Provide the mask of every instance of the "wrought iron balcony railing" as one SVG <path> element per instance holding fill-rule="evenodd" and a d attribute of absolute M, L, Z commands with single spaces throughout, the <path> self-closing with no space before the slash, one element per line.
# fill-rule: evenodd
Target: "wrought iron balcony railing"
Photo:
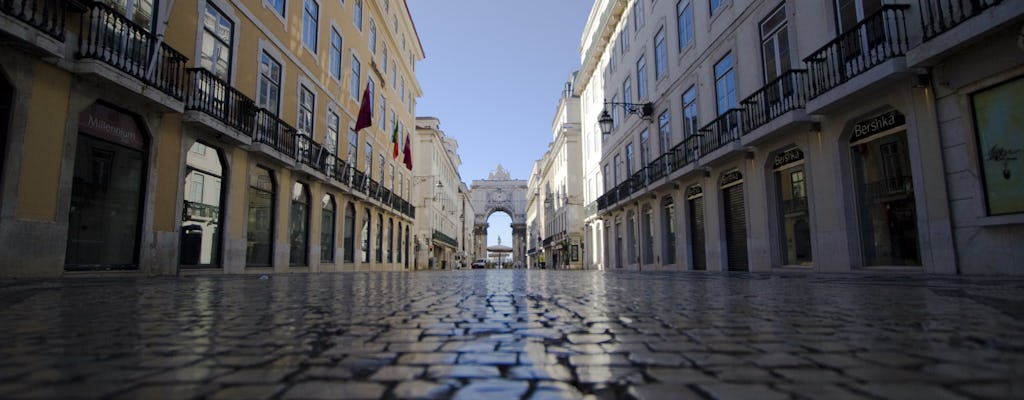
<path fill-rule="evenodd" d="M 333 157 L 321 145 L 305 134 L 300 134 L 295 136 L 296 149 L 295 158 L 298 162 L 320 172 L 327 173 L 326 160 L 329 156 Z"/>
<path fill-rule="evenodd" d="M 88 4 L 88 9 L 81 17 L 81 30 L 77 58 L 95 59 L 103 62 L 146 83 L 179 100 L 184 99 L 185 65 L 188 58 L 162 42 L 158 43 L 155 36 L 112 8 L 102 3 L 95 2 Z"/>
<path fill-rule="evenodd" d="M 66 0 L 0 0 L 0 12 L 8 15 L 38 29 L 49 36 L 59 41 L 63 42 L 65 38 L 66 16 L 68 9 Z"/>
<path fill-rule="evenodd" d="M 744 134 L 764 125 L 787 112 L 804 107 L 807 100 L 807 70 L 790 70 L 773 80 L 741 102 L 745 114 Z"/>
<path fill-rule="evenodd" d="M 253 137 L 254 141 L 268 145 L 277 150 L 289 158 L 294 158 L 296 153 L 295 139 L 296 133 L 295 129 L 265 109 L 260 109 L 256 114 L 255 130 Z"/>
<path fill-rule="evenodd" d="M 206 69 L 198 68 L 190 68 L 185 71 L 187 77 L 186 110 L 193 110 L 202 112 L 238 130 L 246 136 L 251 136 L 257 110 L 255 102 Z"/>
<path fill-rule="evenodd" d="M 885 5 L 885 6 L 804 59 L 809 68 L 809 99 L 813 99 L 886 61 L 905 54 L 908 48 L 908 39 L 904 13 L 911 7 L 907 4 Z"/>
<path fill-rule="evenodd" d="M 730 143 L 739 139 L 743 130 L 743 109 L 734 108 L 727 111 L 699 130 L 700 134 L 704 136 L 701 142 L 701 150 L 700 155 L 704 156 Z"/>
<path fill-rule="evenodd" d="M 979 14 L 985 10 L 1003 2 L 1003 0 L 918 0 L 922 26 L 923 40 L 927 41 L 955 27 L 965 21 Z"/>

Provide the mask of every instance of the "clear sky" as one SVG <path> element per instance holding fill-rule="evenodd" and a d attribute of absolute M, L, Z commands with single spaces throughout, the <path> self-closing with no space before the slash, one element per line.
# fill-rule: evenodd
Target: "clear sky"
<path fill-rule="evenodd" d="M 552 138 L 551 126 L 563 85 L 573 71 L 579 68 L 579 39 L 594 1 L 584 0 L 407 0 L 408 4 L 426 55 L 416 66 L 416 75 L 423 92 L 416 105 L 416 115 L 437 117 L 445 134 L 458 140 L 462 164 L 460 172 L 463 181 L 470 185 L 474 179 L 484 179 L 500 162 L 514 179 L 528 179 L 533 162 L 542 156 Z M 499 233 L 504 245 L 511 245 L 510 219 L 503 214 L 495 214 L 489 221 L 488 244 L 494 244 Z"/>

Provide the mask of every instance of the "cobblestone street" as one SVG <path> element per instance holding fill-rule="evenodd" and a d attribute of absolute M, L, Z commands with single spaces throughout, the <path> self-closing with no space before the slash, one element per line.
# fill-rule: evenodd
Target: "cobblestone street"
<path fill-rule="evenodd" d="M 904 399 L 1023 398 L 1024 389 L 1024 281 L 1015 279 L 869 275 L 666 273 L 477 270 L 406 273 L 359 273 L 169 278 L 115 278 L 0 281 L 0 398 L 113 398 L 118 399 L 355 398 L 558 399 L 562 398 L 719 399 L 757 398 Z"/>

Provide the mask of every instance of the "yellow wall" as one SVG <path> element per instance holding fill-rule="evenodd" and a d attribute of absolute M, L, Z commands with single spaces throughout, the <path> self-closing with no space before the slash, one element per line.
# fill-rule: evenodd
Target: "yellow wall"
<path fill-rule="evenodd" d="M 248 152 L 244 149 L 237 147 L 226 149 L 232 153 L 228 156 L 233 160 L 230 165 L 230 189 L 234 195 L 228 196 L 229 202 L 228 206 L 232 210 L 236 210 L 234 213 L 235 217 L 228 220 L 228 234 L 230 239 L 246 239 L 246 234 L 244 229 L 248 216 L 248 203 L 247 205 L 249 183 L 248 178 L 249 167 L 248 158 Z"/>
<path fill-rule="evenodd" d="M 181 152 L 182 131 L 181 124 L 181 115 L 176 113 L 163 114 L 159 130 L 155 135 L 156 140 L 159 140 L 159 150 L 157 156 L 156 185 L 153 228 L 156 231 L 172 232 L 177 228 L 179 214 L 177 211 L 180 206 L 177 202 L 180 166 L 183 159 Z"/>
<path fill-rule="evenodd" d="M 58 191 L 63 145 L 65 140 L 71 77 L 68 73 L 42 61 L 36 61 L 35 66 L 35 77 L 31 91 L 32 95 L 27 106 L 28 118 L 18 190 L 17 218 L 45 221 L 56 221 Z"/>

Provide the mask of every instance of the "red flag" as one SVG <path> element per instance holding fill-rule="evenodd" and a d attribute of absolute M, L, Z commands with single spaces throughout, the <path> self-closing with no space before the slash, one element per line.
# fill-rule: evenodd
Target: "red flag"
<path fill-rule="evenodd" d="M 372 125 L 372 101 L 369 90 L 369 84 L 364 91 L 358 116 L 354 129 L 357 132 L 364 128 L 368 127 Z"/>
<path fill-rule="evenodd" d="M 393 121 L 393 125 L 394 125 L 392 138 L 393 144 L 393 159 L 397 159 L 399 152 L 398 126 L 397 121 Z"/>
<path fill-rule="evenodd" d="M 412 159 L 409 135 L 406 135 L 405 143 L 404 148 L 404 159 L 403 161 L 408 170 L 412 170 Z"/>

